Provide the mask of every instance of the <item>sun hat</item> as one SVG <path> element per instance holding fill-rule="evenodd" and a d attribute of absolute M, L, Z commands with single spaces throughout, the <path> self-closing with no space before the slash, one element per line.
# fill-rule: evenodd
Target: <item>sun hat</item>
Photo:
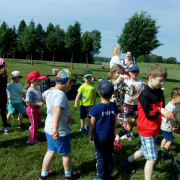
<path fill-rule="evenodd" d="M 83 77 L 85 77 L 92 76 L 92 72 L 87 70 L 86 72 L 85 70 Z"/>
<path fill-rule="evenodd" d="M 133 66 L 129 69 L 129 73 L 130 72 L 134 71 L 139 72 L 139 67 L 135 65 L 136 66 Z"/>
<path fill-rule="evenodd" d="M 37 71 L 34 71 L 28 74 L 26 79 L 30 82 L 33 82 L 35 80 L 41 80 L 46 78 L 48 76 L 39 75 L 41 74 Z"/>
<path fill-rule="evenodd" d="M 62 69 L 64 70 L 62 70 L 58 73 L 56 77 L 59 78 L 61 78 L 55 81 L 57 82 L 67 82 L 67 81 L 72 79 L 72 73 L 68 70 Z"/>
<path fill-rule="evenodd" d="M 14 71 L 11 73 L 12 77 L 19 77 L 23 78 L 23 77 L 19 71 Z"/>
<path fill-rule="evenodd" d="M 102 80 L 98 87 L 98 91 L 103 95 L 108 92 L 112 93 L 112 95 L 114 91 L 114 87 L 112 83 L 112 82 L 105 80 L 103 82 Z"/>
<path fill-rule="evenodd" d="M 0 66 L 4 66 L 3 67 L 7 66 L 4 60 L 5 59 L 0 58 Z"/>

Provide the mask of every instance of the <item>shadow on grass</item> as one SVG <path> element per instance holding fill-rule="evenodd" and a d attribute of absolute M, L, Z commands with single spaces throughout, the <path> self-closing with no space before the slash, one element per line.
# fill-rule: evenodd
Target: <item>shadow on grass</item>
<path fill-rule="evenodd" d="M 167 79 L 164 81 L 169 82 L 174 82 L 179 83 L 180 81 L 180 80 L 172 79 Z"/>

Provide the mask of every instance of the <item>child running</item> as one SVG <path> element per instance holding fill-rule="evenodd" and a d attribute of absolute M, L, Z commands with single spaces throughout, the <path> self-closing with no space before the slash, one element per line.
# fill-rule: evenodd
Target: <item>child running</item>
<path fill-rule="evenodd" d="M 170 155 L 168 151 L 169 151 L 171 145 L 172 145 L 174 138 L 172 132 L 175 132 L 176 128 L 174 126 L 179 122 L 175 122 L 177 115 L 177 104 L 180 104 L 180 88 L 173 88 L 171 92 L 171 101 L 167 104 L 165 108 L 173 113 L 175 119 L 173 119 L 167 122 L 167 119 L 164 117 L 162 117 L 161 130 L 164 136 L 163 140 L 161 141 L 161 145 L 159 150 L 158 153 L 159 157 L 165 159 L 163 160 L 173 161 L 173 159 Z"/>
<path fill-rule="evenodd" d="M 121 109 L 124 103 L 125 94 L 134 95 L 136 92 L 136 86 L 129 87 L 124 81 L 124 79 L 128 79 L 128 76 L 124 75 L 125 71 L 125 70 L 121 65 L 117 64 L 115 64 L 111 69 L 107 77 L 107 80 L 111 81 L 113 83 L 114 87 L 114 93 L 113 93 L 111 98 L 111 102 L 115 102 L 118 108 L 120 114 L 122 114 L 122 109 Z M 127 133 L 130 133 L 130 128 L 127 129 L 124 125 L 124 128 L 122 125 L 123 129 L 116 137 L 114 143 L 117 151 L 121 151 L 122 149 L 121 145 L 120 144 L 120 136 Z"/>
<path fill-rule="evenodd" d="M 33 144 L 41 142 L 36 139 L 38 128 L 41 122 L 40 106 L 41 108 L 45 102 L 42 102 L 42 95 L 39 88 L 42 79 L 46 78 L 48 76 L 43 76 L 37 71 L 33 71 L 27 75 L 27 81 L 24 89 L 27 90 L 26 97 L 26 102 L 27 106 L 26 111 L 29 117 L 31 123 L 30 130 L 29 138 L 27 142 L 27 144 Z"/>
<path fill-rule="evenodd" d="M 92 82 L 92 72 L 90 71 L 85 71 L 84 73 L 83 80 L 86 82 L 80 86 L 78 90 L 78 93 L 75 100 L 74 108 L 75 110 L 77 109 L 77 105 L 79 100 L 80 99 L 80 115 L 81 125 L 80 132 L 83 133 L 84 133 L 86 129 L 86 133 L 90 132 L 89 131 L 89 120 L 90 118 L 89 113 L 91 109 L 96 103 L 96 91 L 97 91 L 95 87 L 91 82 Z M 85 121 L 86 117 L 88 117 L 88 121 L 86 127 L 85 125 Z M 80 98 L 81 97 L 81 100 Z"/>
<path fill-rule="evenodd" d="M 0 58 L 0 107 L 1 115 L 3 123 L 3 132 L 6 134 L 10 133 L 9 132 L 7 126 L 6 108 L 7 102 L 7 96 L 6 92 L 7 84 L 7 72 L 5 68 L 6 67 L 6 63 L 5 63 L 4 59 Z"/>
<path fill-rule="evenodd" d="M 63 155 L 63 163 L 65 175 L 65 180 L 74 180 L 79 177 L 79 173 L 72 173 L 71 170 L 71 152 L 70 154 L 71 148 L 70 142 L 71 140 L 71 125 L 70 106 L 69 102 L 67 98 L 66 93 L 71 90 L 72 84 L 72 75 L 70 71 L 66 70 L 62 70 L 57 74 L 55 87 L 48 90 L 43 93 L 43 98 L 45 98 L 47 107 L 47 115 L 45 123 L 45 127 L 44 129 L 46 136 L 48 149 L 44 158 L 42 166 L 42 171 L 39 179 L 42 180 L 46 179 L 51 176 L 56 174 L 56 171 L 52 170 L 49 170 L 52 160 L 57 151 L 62 157 Z"/>
<path fill-rule="evenodd" d="M 138 107 L 138 116 L 137 127 L 138 131 L 141 141 L 141 148 L 132 155 L 127 158 L 123 159 L 122 164 L 123 168 L 129 170 L 129 173 L 133 173 L 135 171 L 132 167 L 132 162 L 141 157 L 144 156 L 146 160 L 146 162 L 144 170 L 145 176 L 145 180 L 151 180 L 152 178 L 153 168 L 155 163 L 157 159 L 157 155 L 155 143 L 156 141 L 156 137 L 160 131 L 161 121 L 161 114 L 165 116 L 168 120 L 172 118 L 174 118 L 173 117 L 172 113 L 164 108 L 164 103 L 165 105 L 163 92 L 161 89 L 163 82 L 166 79 L 167 75 L 167 70 L 158 65 L 154 65 L 149 68 L 147 72 L 147 76 L 148 84 L 141 93 L 139 98 Z"/>
<path fill-rule="evenodd" d="M 90 128 L 89 137 L 91 143 L 94 139 L 94 142 L 97 159 L 97 167 L 98 175 L 93 178 L 95 180 L 101 180 L 105 179 L 110 180 L 112 179 L 111 175 L 113 171 L 113 155 L 112 157 L 113 149 L 113 144 L 115 135 L 116 123 L 116 118 L 118 111 L 118 109 L 115 103 L 111 102 L 110 101 L 111 95 L 113 94 L 114 88 L 112 83 L 108 81 L 102 81 L 99 85 L 98 87 L 99 95 L 101 99 L 101 103 L 96 105 L 91 109 L 90 113 L 91 117 L 90 124 Z"/>
<path fill-rule="evenodd" d="M 22 77 L 21 73 L 18 71 L 13 71 L 11 74 L 12 78 L 12 82 L 7 84 L 7 89 L 9 101 L 9 104 L 7 108 L 8 109 L 7 120 L 8 126 L 10 126 L 9 122 L 11 117 L 11 115 L 15 114 L 16 110 L 18 112 L 19 116 L 19 128 L 22 128 L 23 126 L 23 114 L 25 111 L 24 104 L 25 96 L 26 98 L 24 91 L 23 86 L 19 83 Z M 23 99 L 22 97 L 23 95 Z"/>

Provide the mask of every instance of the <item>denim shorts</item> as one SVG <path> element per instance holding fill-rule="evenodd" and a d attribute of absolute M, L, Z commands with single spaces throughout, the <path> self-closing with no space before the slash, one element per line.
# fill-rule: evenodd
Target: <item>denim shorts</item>
<path fill-rule="evenodd" d="M 165 141 L 169 141 L 173 142 L 174 138 L 172 132 L 165 131 L 161 130 L 165 139 L 167 140 Z"/>
<path fill-rule="evenodd" d="M 80 105 L 80 119 L 83 119 L 88 117 L 89 119 L 90 117 L 89 113 L 91 109 L 93 106 L 84 106 Z"/>
<path fill-rule="evenodd" d="M 144 156 L 146 160 L 157 160 L 157 153 L 155 144 L 156 140 L 156 137 L 148 137 L 142 136 L 140 135 L 141 142 L 141 146 L 140 153 Z"/>
<path fill-rule="evenodd" d="M 51 137 L 53 136 L 45 132 L 47 140 L 47 142 L 48 150 L 52 151 L 56 151 L 61 155 L 63 155 L 67 154 L 71 151 L 71 147 L 70 143 L 71 139 L 71 134 L 67 135 L 68 136 L 61 137 L 57 140 L 55 140 Z"/>
<path fill-rule="evenodd" d="M 16 113 L 16 111 L 20 114 L 26 113 L 25 112 L 25 110 L 24 103 L 23 102 L 12 104 L 10 102 L 7 108 L 8 111 L 11 115 Z"/>

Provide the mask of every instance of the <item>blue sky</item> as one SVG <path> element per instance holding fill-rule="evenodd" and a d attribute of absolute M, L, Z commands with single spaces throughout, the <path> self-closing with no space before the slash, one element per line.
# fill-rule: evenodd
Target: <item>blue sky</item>
<path fill-rule="evenodd" d="M 100 49 L 101 53 L 98 56 L 111 57 L 112 53 L 112 49 L 113 45 L 117 44 L 117 38 L 122 32 L 124 25 L 128 20 L 136 11 L 139 13 L 142 11 L 146 11 L 150 14 L 153 19 L 157 19 L 157 25 L 160 26 L 158 38 L 164 45 L 151 52 L 154 54 L 162 56 L 166 58 L 171 57 L 176 57 L 179 62 L 180 60 L 180 25 L 179 21 L 180 15 L 180 1 L 178 0 L 106 0 L 70 0 L 72 1 L 64 0 L 1 0 L 0 11 L 0 24 L 4 21 L 11 27 L 14 25 L 18 27 L 20 21 L 24 19 L 27 25 L 31 21 L 29 20 L 33 19 L 36 25 L 40 22 L 45 30 L 50 21 L 53 25 L 59 24 L 65 31 L 69 25 L 73 25 L 76 20 L 81 24 L 82 32 L 88 31 L 92 31 L 94 29 L 101 31 L 102 35 L 102 43 L 101 41 L 102 48 Z M 123 58 L 126 56 L 122 53 L 121 58 Z"/>

